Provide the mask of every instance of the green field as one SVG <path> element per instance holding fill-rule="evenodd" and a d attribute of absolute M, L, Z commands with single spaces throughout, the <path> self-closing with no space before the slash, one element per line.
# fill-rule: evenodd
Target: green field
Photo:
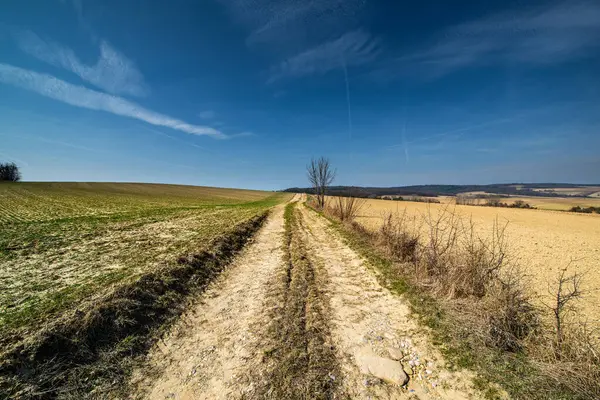
<path fill-rule="evenodd" d="M 175 262 L 179 256 L 205 249 L 213 239 L 283 200 L 288 196 L 269 192 L 174 185 L 115 183 L 4 183 L 0 185 L 0 338 L 10 332 L 41 324 L 66 309 L 73 308 L 84 299 L 92 299 L 118 284 L 134 280 L 152 269 Z"/>

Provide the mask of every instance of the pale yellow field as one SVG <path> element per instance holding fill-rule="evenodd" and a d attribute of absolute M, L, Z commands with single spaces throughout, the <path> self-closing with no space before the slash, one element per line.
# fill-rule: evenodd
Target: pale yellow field
<path fill-rule="evenodd" d="M 560 270 L 568 265 L 574 259 L 571 269 L 575 271 L 587 271 L 584 288 L 590 291 L 580 305 L 586 318 L 593 319 L 600 325 L 600 291 L 594 289 L 600 288 L 600 214 L 581 214 L 556 211 L 500 208 L 471 206 L 461 206 L 380 200 L 369 200 L 361 211 L 358 221 L 370 228 L 377 229 L 381 223 L 383 213 L 391 211 L 403 212 L 405 208 L 407 213 L 418 221 L 422 221 L 429 208 L 434 214 L 447 206 L 466 218 L 472 217 L 478 234 L 485 238 L 491 235 L 495 219 L 502 223 L 508 223 L 506 230 L 510 245 L 510 255 L 531 275 L 533 291 L 543 300 L 548 298 L 548 283 L 554 280 Z M 558 199 L 549 198 L 541 200 L 554 201 Z"/>

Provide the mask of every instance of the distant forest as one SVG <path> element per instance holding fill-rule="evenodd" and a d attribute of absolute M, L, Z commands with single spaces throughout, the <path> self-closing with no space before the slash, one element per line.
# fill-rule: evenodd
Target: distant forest
<path fill-rule="evenodd" d="M 600 184 L 576 184 L 554 183 L 539 183 L 527 184 L 516 183 L 510 184 L 470 185 L 420 185 L 393 187 L 366 187 L 344 186 L 332 186 L 328 188 L 327 193 L 334 196 L 340 196 L 374 198 L 382 196 L 398 195 L 399 196 L 425 196 L 429 197 L 446 196 L 452 196 L 462 193 L 479 191 L 504 195 L 534 196 L 543 197 L 587 197 L 582 195 L 577 195 L 559 194 L 549 191 L 537 191 L 532 189 L 574 188 L 600 186 Z M 283 192 L 300 193 L 313 193 L 313 188 L 288 188 Z"/>

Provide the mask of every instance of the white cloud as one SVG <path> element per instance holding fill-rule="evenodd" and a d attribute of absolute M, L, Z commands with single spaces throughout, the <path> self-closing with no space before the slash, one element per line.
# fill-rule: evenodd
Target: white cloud
<path fill-rule="evenodd" d="M 600 44 L 600 4 L 596 2 L 568 2 L 545 8 L 532 8 L 522 11 L 505 12 L 448 28 L 437 40 L 424 50 L 400 58 L 392 64 L 397 73 L 404 68 L 416 68 L 427 71 L 434 77 L 442 76 L 462 68 L 501 63 L 520 63 L 528 65 L 542 65 L 555 64 L 583 57 Z"/>
<path fill-rule="evenodd" d="M 91 66 L 83 64 L 71 49 L 51 41 L 45 41 L 32 32 L 24 31 L 15 35 L 19 46 L 23 51 L 49 64 L 69 70 L 90 84 L 114 94 L 127 94 L 137 96 L 144 96 L 150 91 L 145 83 L 143 76 L 132 61 L 115 49 L 105 41 L 100 42 L 100 56 L 96 64 Z"/>
<path fill-rule="evenodd" d="M 211 127 L 194 125 L 144 108 L 137 104 L 120 97 L 100 92 L 66 82 L 49 75 L 39 73 L 14 66 L 0 63 L 0 81 L 18 87 L 35 92 L 41 95 L 78 107 L 108 112 L 117 115 L 137 119 L 153 125 L 166 127 L 195 135 L 207 135 L 216 138 L 228 138 L 222 132 Z"/>
<path fill-rule="evenodd" d="M 202 111 L 197 115 L 201 118 L 206 120 L 215 118 L 216 116 L 216 112 L 212 110 L 204 110 L 206 111 Z"/>
<path fill-rule="evenodd" d="M 342 68 L 344 64 L 348 66 L 355 66 L 365 64 L 371 61 L 377 56 L 378 50 L 378 44 L 369 34 L 362 31 L 349 32 L 334 40 L 322 44 L 302 52 L 294 56 L 271 68 L 271 77 L 268 82 L 272 82 L 287 77 L 301 77 L 307 75 L 318 74 L 322 74 L 335 69 Z"/>

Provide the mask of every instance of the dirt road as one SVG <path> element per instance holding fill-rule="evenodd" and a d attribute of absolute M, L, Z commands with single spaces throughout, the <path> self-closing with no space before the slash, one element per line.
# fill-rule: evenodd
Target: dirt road
<path fill-rule="evenodd" d="M 149 355 L 146 367 L 136 372 L 132 381 L 135 398 L 166 399 L 343 398 L 372 399 L 459 399 L 478 398 L 470 387 L 470 374 L 447 372 L 441 355 L 430 344 L 424 331 L 411 320 L 405 301 L 380 286 L 368 265 L 336 235 L 325 219 L 300 203 L 284 211 L 283 206 L 276 208 L 256 238 L 159 345 Z"/>

